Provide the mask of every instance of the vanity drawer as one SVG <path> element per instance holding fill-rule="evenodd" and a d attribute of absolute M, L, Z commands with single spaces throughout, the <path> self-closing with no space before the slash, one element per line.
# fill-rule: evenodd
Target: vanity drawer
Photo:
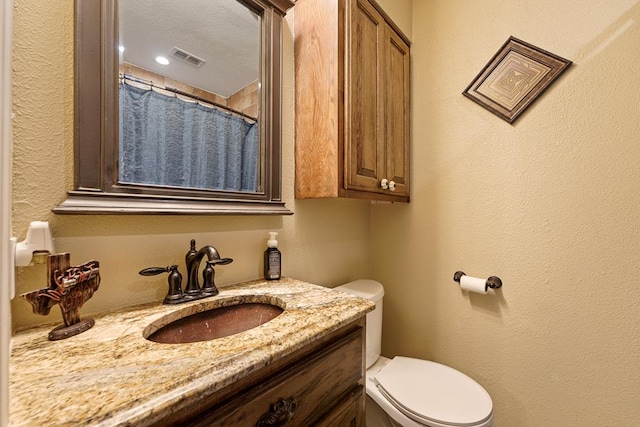
<path fill-rule="evenodd" d="M 363 409 L 365 403 L 364 386 L 358 386 L 352 390 L 351 393 L 343 399 L 336 405 L 321 420 L 314 424 L 314 427 L 356 427 L 364 425 L 365 413 Z"/>
<path fill-rule="evenodd" d="M 223 426 L 285 426 L 336 425 L 332 420 L 344 413 L 347 406 L 352 419 L 361 420 L 364 407 L 362 396 L 363 354 L 364 339 L 362 328 L 358 328 L 272 376 L 268 379 L 241 393 L 223 406 L 199 415 L 189 423 L 190 425 Z M 281 422 L 290 416 L 289 420 L 285 423 Z"/>

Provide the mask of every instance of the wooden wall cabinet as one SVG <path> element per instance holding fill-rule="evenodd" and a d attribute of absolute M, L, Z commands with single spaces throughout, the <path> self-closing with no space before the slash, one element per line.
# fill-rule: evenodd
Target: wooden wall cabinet
<path fill-rule="evenodd" d="M 292 354 L 215 393 L 207 399 L 199 399 L 188 412 L 174 413 L 162 420 L 162 425 L 171 426 L 207 427 L 228 426 L 248 426 L 265 427 L 270 426 L 305 427 L 309 426 L 338 427 L 365 427 L 365 397 L 364 386 L 365 364 L 365 343 L 364 338 L 365 318 L 363 317 L 298 350 Z"/>
<path fill-rule="evenodd" d="M 296 81 L 295 198 L 347 197 L 375 200 L 409 202 L 410 150 L 410 42 L 373 0 L 297 0 L 295 8 L 295 69 Z"/>

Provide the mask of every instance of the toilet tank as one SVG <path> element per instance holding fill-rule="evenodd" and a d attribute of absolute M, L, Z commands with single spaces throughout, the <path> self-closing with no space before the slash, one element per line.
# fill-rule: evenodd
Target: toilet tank
<path fill-rule="evenodd" d="M 346 293 L 368 299 L 376 304 L 376 308 L 366 315 L 366 368 L 369 368 L 380 357 L 381 351 L 382 319 L 384 288 L 378 281 L 366 279 L 361 279 L 338 286 L 334 289 L 342 291 Z"/>

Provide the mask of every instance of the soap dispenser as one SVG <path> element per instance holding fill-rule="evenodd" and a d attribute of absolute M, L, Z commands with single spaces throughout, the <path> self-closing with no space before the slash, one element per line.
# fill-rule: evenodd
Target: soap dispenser
<path fill-rule="evenodd" d="M 269 238 L 267 242 L 267 248 L 264 253 L 264 278 L 267 280 L 278 280 L 281 276 L 281 252 L 277 249 L 278 241 L 276 240 L 277 232 L 269 232 Z"/>

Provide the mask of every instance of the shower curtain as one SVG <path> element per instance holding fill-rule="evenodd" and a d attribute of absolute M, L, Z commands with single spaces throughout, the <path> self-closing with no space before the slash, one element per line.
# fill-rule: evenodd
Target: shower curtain
<path fill-rule="evenodd" d="M 245 119 L 220 110 L 159 93 L 125 84 L 120 84 L 119 132 L 120 136 L 119 157 L 119 182 L 207 189 L 258 192 L 259 141 L 258 123 L 250 123 Z"/>

